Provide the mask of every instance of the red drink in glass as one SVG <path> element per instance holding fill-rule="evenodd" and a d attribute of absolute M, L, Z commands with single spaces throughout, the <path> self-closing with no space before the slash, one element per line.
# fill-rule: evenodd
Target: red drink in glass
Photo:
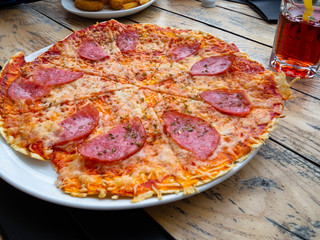
<path fill-rule="evenodd" d="M 277 71 L 283 71 L 286 75 L 296 77 L 298 76 L 302 78 L 313 77 L 319 68 L 320 52 L 320 13 L 319 9 L 316 9 L 308 21 L 303 21 L 304 5 L 294 5 L 294 6 L 281 11 L 276 35 L 270 63 Z"/>

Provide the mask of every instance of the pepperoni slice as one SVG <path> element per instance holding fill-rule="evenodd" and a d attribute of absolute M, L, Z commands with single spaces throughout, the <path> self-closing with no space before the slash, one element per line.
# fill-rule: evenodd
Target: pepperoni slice
<path fill-rule="evenodd" d="M 222 89 L 224 90 L 214 90 L 206 91 L 200 94 L 200 95 L 204 101 L 210 104 L 217 110 L 225 114 L 226 114 L 243 117 L 250 113 L 251 109 L 252 109 L 251 104 L 244 91 L 238 90 Z"/>
<path fill-rule="evenodd" d="M 95 138 L 86 143 L 82 144 L 78 149 L 78 152 L 83 156 L 91 160 L 102 162 L 113 162 L 126 159 L 132 155 L 140 150 L 143 146 L 146 140 L 146 134 L 143 126 L 141 122 L 138 118 L 133 118 L 129 122 L 122 124 L 118 125 L 106 133 Z"/>
<path fill-rule="evenodd" d="M 119 47 L 120 51 L 124 53 L 129 52 L 135 50 L 136 45 L 139 37 L 138 32 L 135 30 L 125 30 L 127 31 L 123 31 L 118 37 L 116 41 L 117 46 Z"/>
<path fill-rule="evenodd" d="M 80 72 L 77 72 L 71 71 L 55 68 L 38 68 L 34 74 L 33 77 L 34 81 L 37 83 L 49 86 L 56 85 L 60 85 L 74 81 L 82 77 L 84 73 Z"/>
<path fill-rule="evenodd" d="M 79 47 L 77 51 L 79 55 L 83 58 L 94 61 L 98 61 L 103 59 L 109 56 L 102 47 L 92 40 L 86 40 L 88 41 L 84 41 Z"/>
<path fill-rule="evenodd" d="M 47 86 L 37 83 L 33 82 L 21 77 L 19 77 L 13 81 L 9 87 L 8 92 L 9 95 L 13 100 L 26 99 L 34 100 L 42 97 L 45 96 L 50 92 L 51 88 Z"/>
<path fill-rule="evenodd" d="M 225 72 L 229 69 L 233 62 L 233 56 L 231 55 L 228 55 L 224 56 L 216 56 L 205 58 L 197 62 L 191 67 L 190 74 L 192 76 L 211 76 L 220 74 Z"/>
<path fill-rule="evenodd" d="M 79 110 L 74 114 L 70 116 L 61 122 L 59 125 L 64 128 L 63 131 L 58 133 L 59 140 L 58 141 L 53 144 L 55 145 L 62 145 L 67 143 L 70 141 L 78 140 L 91 134 L 95 127 L 97 126 L 99 118 L 99 113 L 95 107 L 91 104 L 87 104 L 87 105 Z"/>
<path fill-rule="evenodd" d="M 198 51 L 199 47 L 200 47 L 200 43 L 196 43 L 188 45 L 187 45 L 180 47 L 175 48 L 171 50 L 169 54 L 171 55 L 171 59 L 174 61 L 182 60 L 183 59 L 193 54 Z"/>
<path fill-rule="evenodd" d="M 174 111 L 167 111 L 162 117 L 165 123 L 167 128 L 166 128 L 171 137 L 182 147 L 194 153 L 198 158 L 203 159 L 207 159 L 211 155 L 218 145 L 220 140 L 220 134 L 204 120 L 200 118 L 184 114 Z"/>

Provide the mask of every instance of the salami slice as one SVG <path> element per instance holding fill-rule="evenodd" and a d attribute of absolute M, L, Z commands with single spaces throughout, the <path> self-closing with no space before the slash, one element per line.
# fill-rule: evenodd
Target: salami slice
<path fill-rule="evenodd" d="M 223 56 L 216 56 L 205 58 L 197 62 L 191 67 L 190 74 L 192 76 L 211 76 L 221 74 L 225 72 L 229 69 L 233 62 L 233 56 L 231 55 L 227 55 Z"/>
<path fill-rule="evenodd" d="M 77 51 L 78 53 L 82 58 L 94 61 L 99 61 L 109 56 L 105 51 L 99 44 L 92 40 L 86 40 L 88 41 L 84 41 L 79 47 Z"/>
<path fill-rule="evenodd" d="M 78 72 L 67 70 L 60 69 L 56 68 L 43 68 L 39 67 L 35 72 L 33 76 L 33 80 L 37 83 L 49 86 L 58 85 L 60 85 L 74 81 L 82 77 L 83 73 L 82 72 Z"/>
<path fill-rule="evenodd" d="M 211 155 L 218 145 L 220 140 L 220 134 L 204 120 L 200 118 L 184 114 L 174 111 L 167 111 L 162 117 L 166 125 L 166 129 L 170 135 L 175 141 L 178 144 L 182 147 L 192 152 L 199 158 L 203 160 L 208 158 Z"/>
<path fill-rule="evenodd" d="M 237 56 L 234 61 L 234 65 L 232 67 L 231 72 L 233 72 L 236 74 L 238 74 L 242 72 L 245 73 L 252 75 L 253 74 L 257 74 L 261 72 L 265 71 L 265 68 L 260 64 L 256 62 L 251 61 L 243 57 Z"/>
<path fill-rule="evenodd" d="M 139 37 L 138 32 L 135 30 L 125 30 L 127 31 L 123 31 L 118 37 L 116 41 L 117 46 L 119 47 L 120 51 L 124 53 L 129 52 L 135 50 L 136 45 Z"/>
<path fill-rule="evenodd" d="M 146 140 L 146 134 L 143 126 L 141 122 L 138 118 L 135 118 L 124 124 L 120 124 L 115 127 L 106 133 L 95 138 L 86 143 L 82 144 L 78 149 L 78 152 L 83 156 L 88 159 L 101 162 L 113 162 L 122 160 L 126 159 L 132 155 L 140 150 L 143 146 Z"/>
<path fill-rule="evenodd" d="M 191 44 L 180 47 L 175 48 L 170 51 L 169 55 L 171 55 L 171 59 L 174 61 L 178 61 L 183 59 L 197 52 L 200 46 L 200 43 L 193 43 L 195 44 Z"/>
<path fill-rule="evenodd" d="M 222 113 L 236 116 L 243 117 L 250 113 L 251 109 L 252 109 L 251 104 L 251 103 L 246 95 L 244 91 L 238 90 L 222 89 L 224 90 L 214 90 L 206 91 L 200 94 L 200 95 L 204 101 L 212 105 L 214 108 Z"/>
<path fill-rule="evenodd" d="M 51 88 L 47 86 L 33 82 L 21 77 L 19 77 L 13 81 L 9 87 L 8 92 L 9 96 L 14 100 L 25 99 L 33 100 L 38 99 L 50 93 Z"/>
<path fill-rule="evenodd" d="M 57 133 L 59 140 L 53 144 L 55 145 L 62 145 L 67 143 L 71 141 L 78 140 L 87 136 L 94 130 L 98 123 L 99 117 L 99 113 L 95 107 L 91 104 L 87 104 L 87 105 L 79 110 L 74 114 L 70 116 L 58 124 L 64 128 L 62 132 Z"/>

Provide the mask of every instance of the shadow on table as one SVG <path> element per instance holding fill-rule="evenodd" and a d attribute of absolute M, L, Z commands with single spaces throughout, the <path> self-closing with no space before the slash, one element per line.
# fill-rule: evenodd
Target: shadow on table
<path fill-rule="evenodd" d="M 118 239 L 147 240 L 151 239 L 165 240 L 174 239 L 164 230 L 142 209 L 117 211 L 103 211 L 85 210 L 60 206 L 37 199 L 14 188 L 0 179 L 0 190 L 1 194 L 0 201 L 0 229 L 3 240 L 73 240 L 85 240 Z"/>

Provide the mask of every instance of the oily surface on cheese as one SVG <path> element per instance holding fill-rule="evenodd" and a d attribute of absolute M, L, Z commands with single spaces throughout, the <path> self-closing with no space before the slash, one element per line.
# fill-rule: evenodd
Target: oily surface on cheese
<path fill-rule="evenodd" d="M 0 124 L 1 134 L 14 149 L 36 158 L 51 161 L 59 175 L 56 185 L 63 191 L 77 197 L 92 195 L 100 197 L 130 197 L 136 202 L 157 195 L 160 199 L 162 194 L 182 192 L 186 194 L 194 192 L 197 186 L 209 182 L 229 171 L 237 161 L 241 161 L 264 142 L 283 110 L 283 101 L 289 98 L 290 94 L 283 75 L 271 72 L 239 51 L 235 45 L 227 43 L 207 33 L 196 31 L 160 27 L 148 24 L 123 25 L 111 19 L 74 33 L 53 45 L 50 49 L 31 62 L 25 63 L 23 53 L 18 53 L 10 59 L 3 69 L 0 76 L 1 89 L 0 96 Z M 51 72 L 58 72 L 60 76 L 50 76 Z M 40 78 L 43 82 L 34 81 Z"/>

